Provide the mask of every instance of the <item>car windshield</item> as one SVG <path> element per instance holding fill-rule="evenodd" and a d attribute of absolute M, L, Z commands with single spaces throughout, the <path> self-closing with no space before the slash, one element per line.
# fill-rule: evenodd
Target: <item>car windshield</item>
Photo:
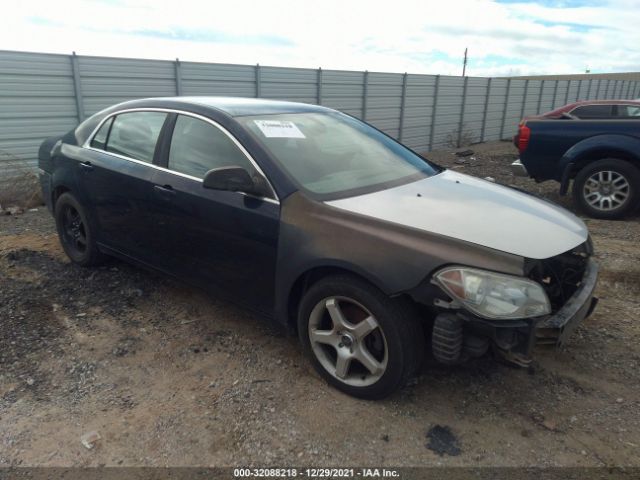
<path fill-rule="evenodd" d="M 249 116 L 237 118 L 272 155 L 284 170 L 304 189 L 319 195 L 348 195 L 385 188 L 431 176 L 440 170 L 400 144 L 363 122 L 338 112 L 304 113 Z"/>

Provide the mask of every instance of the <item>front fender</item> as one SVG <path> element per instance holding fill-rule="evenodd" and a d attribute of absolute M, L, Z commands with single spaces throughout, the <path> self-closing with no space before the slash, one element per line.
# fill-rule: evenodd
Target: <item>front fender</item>
<path fill-rule="evenodd" d="M 519 275 L 523 273 L 523 261 L 522 257 L 442 235 L 405 227 L 401 225 L 343 210 L 309 199 L 298 191 L 281 204 L 281 223 L 278 250 L 276 281 L 275 318 L 285 324 L 288 320 L 289 296 L 296 281 L 304 273 L 318 267 L 338 269 L 351 272 L 367 280 L 386 294 L 391 296 L 410 291 L 422 282 L 436 269 L 448 262 L 454 261 L 461 264 Z"/>

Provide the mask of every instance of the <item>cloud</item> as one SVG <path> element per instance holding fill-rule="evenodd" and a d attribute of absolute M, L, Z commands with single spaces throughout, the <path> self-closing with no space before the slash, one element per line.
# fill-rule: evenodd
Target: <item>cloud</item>
<path fill-rule="evenodd" d="M 104 0 L 100 1 L 58 0 L 54 10 L 48 2 L 23 1 L 6 10 L 0 21 L 0 45 L 7 49 L 120 56 L 253 64 L 422 73 L 460 74 L 464 49 L 469 48 L 468 74 L 479 76 L 539 73 L 581 73 L 588 66 L 592 72 L 640 71 L 640 0 L 546 0 L 538 2 L 520 1 L 450 0 L 444 3 L 419 0 L 395 0 L 391 3 L 359 0 L 335 0 L 203 1 L 157 2 L 150 0 Z"/>

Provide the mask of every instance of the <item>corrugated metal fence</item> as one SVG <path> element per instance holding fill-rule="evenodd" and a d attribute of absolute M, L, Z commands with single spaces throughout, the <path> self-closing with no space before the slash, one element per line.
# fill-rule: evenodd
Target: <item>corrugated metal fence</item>
<path fill-rule="evenodd" d="M 441 147 L 508 138 L 515 132 L 519 120 L 526 115 L 540 113 L 576 100 L 592 99 L 635 98 L 640 95 L 640 82 L 627 80 L 597 79 L 567 80 L 526 80 L 310 69 L 97 57 L 0 51 L 0 190 L 25 169 L 33 169 L 36 163 L 38 146 L 44 138 L 69 131 L 81 120 L 106 107 L 122 101 L 142 97 L 186 95 L 215 95 L 270 98 L 320 104 L 343 111 L 365 120 L 418 151 L 424 152 Z"/>

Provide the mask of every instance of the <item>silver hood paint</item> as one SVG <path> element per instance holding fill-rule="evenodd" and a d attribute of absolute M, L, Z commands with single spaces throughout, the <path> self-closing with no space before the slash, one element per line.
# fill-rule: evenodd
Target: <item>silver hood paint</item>
<path fill-rule="evenodd" d="M 500 185 L 445 169 L 442 173 L 412 183 L 368 194 L 326 202 L 327 205 L 355 213 L 473 243 L 512 254 L 533 259 L 545 259 L 567 251 L 586 241 L 588 237 L 588 230 L 581 220 L 566 210 L 534 197 Z"/>

